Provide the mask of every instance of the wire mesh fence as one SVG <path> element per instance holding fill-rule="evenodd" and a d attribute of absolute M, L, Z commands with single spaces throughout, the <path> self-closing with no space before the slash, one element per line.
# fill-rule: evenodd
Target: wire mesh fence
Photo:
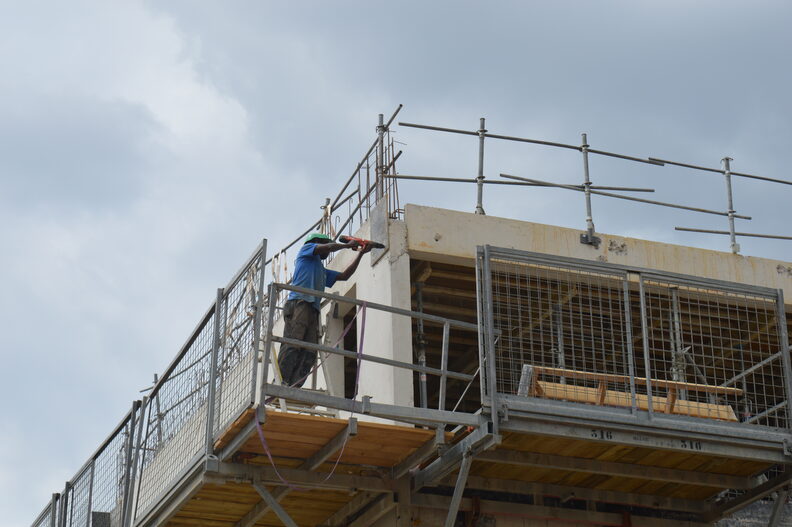
<path fill-rule="evenodd" d="M 145 424 L 138 448 L 139 464 L 136 483 L 135 517 L 145 514 L 152 505 L 202 457 L 208 441 L 211 445 L 220 433 L 254 402 L 254 379 L 256 362 L 257 310 L 261 296 L 261 281 L 267 249 L 263 245 L 248 261 L 224 290 L 218 300 L 209 309 L 178 357 L 152 391 L 146 404 Z M 214 383 L 213 406 L 210 411 L 210 386 Z M 211 426 L 206 427 L 210 413 L 214 416 Z"/>
<path fill-rule="evenodd" d="M 780 324 L 784 322 L 783 304 L 774 290 L 624 268 L 612 265 L 487 248 L 488 259 L 479 278 L 486 282 L 482 302 L 484 318 L 491 313 L 492 325 L 496 393 L 650 412 L 788 429 L 788 367 L 783 349 L 787 346 Z"/>
<path fill-rule="evenodd" d="M 260 292 L 262 271 L 261 258 L 256 258 L 242 272 L 240 277 L 225 293 L 222 305 L 220 336 L 215 379 L 215 409 L 213 431 L 215 437 L 236 419 L 242 410 L 254 402 L 252 377 L 256 358 L 256 310 Z"/>
<path fill-rule="evenodd" d="M 207 316 L 176 364 L 170 375 L 164 376 L 153 392 L 146 407 L 144 432 L 138 452 L 140 463 L 136 509 L 137 513 L 144 511 L 153 503 L 155 498 L 165 491 L 174 479 L 179 477 L 192 458 L 201 452 L 206 436 L 207 398 L 214 327 L 214 317 Z"/>
<path fill-rule="evenodd" d="M 54 507 L 55 501 L 54 499 L 52 503 L 51 501 L 42 511 L 33 522 L 30 527 L 51 527 L 55 522 L 55 511 Z"/>

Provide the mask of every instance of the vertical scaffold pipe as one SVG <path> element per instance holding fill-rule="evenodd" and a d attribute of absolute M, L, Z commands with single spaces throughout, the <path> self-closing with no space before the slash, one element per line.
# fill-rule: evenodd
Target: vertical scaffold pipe
<path fill-rule="evenodd" d="M 485 135 L 487 131 L 485 128 L 485 118 L 481 117 L 480 120 L 480 129 L 478 130 L 479 140 L 478 174 L 476 179 L 477 183 L 477 203 L 475 212 L 476 214 L 485 215 L 485 212 L 483 208 L 483 190 L 484 176 L 483 172 L 484 162 L 484 145 Z"/>
<path fill-rule="evenodd" d="M 588 150 L 589 146 L 586 133 L 581 133 L 582 138 L 581 151 L 583 156 L 584 178 L 584 186 L 586 209 L 586 222 L 589 241 L 594 238 L 595 229 L 592 216 L 591 193 L 591 184 L 589 170 Z"/>
<path fill-rule="evenodd" d="M 730 165 L 732 158 L 724 157 L 722 160 L 727 190 L 728 210 L 730 245 L 732 253 L 738 254 L 740 250 L 740 245 L 736 242 L 735 225 L 734 216 L 736 211 L 734 209 Z"/>
<path fill-rule="evenodd" d="M 417 324 L 418 331 L 416 336 L 418 352 L 418 361 L 420 366 L 426 367 L 426 339 L 424 329 L 424 320 L 418 317 Z M 419 372 L 420 404 L 421 408 L 428 408 L 427 374 L 424 371 Z M 424 282 L 416 282 L 416 299 L 418 312 L 423 313 L 423 292 Z"/>

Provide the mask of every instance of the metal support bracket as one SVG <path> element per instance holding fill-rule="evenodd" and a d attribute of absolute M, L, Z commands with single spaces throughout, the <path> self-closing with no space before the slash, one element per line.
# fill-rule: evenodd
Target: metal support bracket
<path fill-rule="evenodd" d="M 590 235 L 588 232 L 580 234 L 580 243 L 583 244 L 592 246 L 598 249 L 601 243 L 601 238 L 594 235 Z"/>
<path fill-rule="evenodd" d="M 454 470 L 467 457 L 472 457 L 489 448 L 500 443 L 500 437 L 488 431 L 488 423 L 484 423 L 484 425 L 478 428 L 469 435 L 450 448 L 428 466 L 415 474 L 414 481 L 414 493 L 426 486 L 431 486 Z"/>

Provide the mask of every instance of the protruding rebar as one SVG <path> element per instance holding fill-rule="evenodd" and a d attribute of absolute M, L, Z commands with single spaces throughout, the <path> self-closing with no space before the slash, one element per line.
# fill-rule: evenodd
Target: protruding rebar
<path fill-rule="evenodd" d="M 384 196 L 384 183 L 383 179 L 385 162 L 384 159 L 384 135 L 385 131 L 384 118 L 384 114 L 379 114 L 378 118 L 377 135 L 378 133 L 377 152 L 376 179 L 376 200 L 378 201 Z"/>
<path fill-rule="evenodd" d="M 484 177 L 483 173 L 484 159 L 484 145 L 485 135 L 487 131 L 485 128 L 485 118 L 481 117 L 480 120 L 480 129 L 478 130 L 479 142 L 478 173 L 476 180 L 477 184 L 477 203 L 475 213 L 478 214 L 485 215 L 485 212 L 483 208 L 483 189 Z"/>
<path fill-rule="evenodd" d="M 734 216 L 735 212 L 733 202 L 733 197 L 731 179 L 730 161 L 733 159 L 725 156 L 722 160 L 727 190 L 728 210 L 730 245 L 732 253 L 738 254 L 740 250 L 740 246 L 736 241 Z"/>

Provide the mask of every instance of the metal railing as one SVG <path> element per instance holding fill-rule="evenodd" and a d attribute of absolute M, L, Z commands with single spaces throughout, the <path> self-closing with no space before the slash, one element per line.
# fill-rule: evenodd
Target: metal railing
<path fill-rule="evenodd" d="M 266 258 L 266 239 L 224 289 L 218 289 L 216 298 L 176 358 L 152 389 L 145 403 L 142 432 L 137 442 L 136 457 L 134 518 L 138 519 L 146 515 L 172 486 L 199 463 L 207 453 L 211 454 L 216 439 L 244 410 L 255 403 L 256 344 L 260 329 L 260 310 Z"/>
<path fill-rule="evenodd" d="M 187 474 L 212 449 L 217 438 L 255 401 L 258 369 L 257 348 L 262 330 L 262 309 L 265 304 L 279 305 L 284 299 L 277 296 L 270 303 L 263 293 L 268 278 L 265 271 L 268 265 L 274 281 L 291 279 L 285 261 L 291 261 L 289 251 L 311 231 L 320 230 L 336 238 L 343 233 L 353 234 L 370 216 L 376 207 L 385 207 L 385 217 L 396 218 L 400 213 L 397 183 L 385 175 L 395 173 L 395 163 L 400 155 L 390 135 L 390 126 L 400 110 L 400 105 L 387 122 L 380 116 L 376 138 L 334 199 L 325 203 L 321 217 L 271 258 L 267 259 L 266 239 L 224 289 L 218 290 L 217 296 L 164 374 L 155 377 L 155 383 L 144 400 L 135 402 L 134 409 L 66 486 L 62 493 L 56 494 L 33 523 L 34 527 L 130 526 L 154 508 L 168 490 Z"/>
<path fill-rule="evenodd" d="M 452 379 L 468 383 L 474 382 L 475 375 L 448 370 L 449 344 L 453 329 L 478 330 L 477 325 L 461 321 L 329 293 L 310 290 L 285 284 L 272 283 L 269 287 L 269 298 L 277 298 L 280 291 L 291 291 L 313 295 L 336 303 L 356 306 L 358 310 L 365 309 L 441 325 L 444 329 L 439 364 L 417 364 L 366 353 L 364 349 L 350 350 L 344 349 L 341 343 L 332 346 L 287 338 L 274 334 L 273 323 L 278 306 L 274 303 L 269 304 L 268 315 L 269 323 L 265 323 L 262 401 L 272 397 L 285 398 L 333 409 L 373 415 L 416 424 L 429 424 L 443 430 L 446 424 L 472 424 L 478 421 L 472 415 L 450 410 L 447 399 L 447 382 Z M 359 402 L 355 397 L 350 398 L 319 393 L 281 385 L 276 368 L 277 352 L 274 348 L 275 344 L 283 344 L 316 351 L 319 355 L 319 361 L 334 356 L 357 360 L 359 369 L 365 363 L 385 365 L 417 374 L 418 383 L 426 383 L 426 375 L 438 377 L 437 409 L 398 406 L 394 404 L 375 404 L 364 394 Z M 411 382 L 401 388 L 412 391 L 414 387 Z"/>
<path fill-rule="evenodd" d="M 86 527 L 121 526 L 129 505 L 131 460 L 133 456 L 135 427 L 141 417 L 141 401 L 134 401 L 132 408 L 72 479 L 68 481 L 60 494 L 54 494 L 51 501 L 33 523 L 33 527 Z"/>
<path fill-rule="evenodd" d="M 481 310 L 486 352 L 482 396 L 517 402 L 530 398 L 620 409 L 630 413 L 663 414 L 668 417 L 708 419 L 740 426 L 762 426 L 784 430 L 789 428 L 790 369 L 785 317 L 782 291 L 607 264 L 489 247 L 478 250 Z"/>

